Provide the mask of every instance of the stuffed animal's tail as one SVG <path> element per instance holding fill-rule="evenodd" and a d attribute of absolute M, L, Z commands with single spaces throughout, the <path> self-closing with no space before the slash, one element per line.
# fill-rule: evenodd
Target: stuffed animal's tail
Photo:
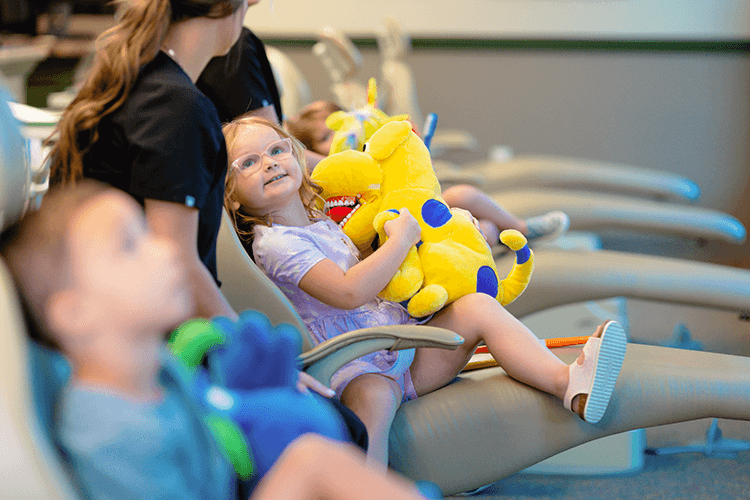
<path fill-rule="evenodd" d="M 500 293 L 498 298 L 502 305 L 505 306 L 511 303 L 522 294 L 527 287 L 532 276 L 534 265 L 534 257 L 533 252 L 529 249 L 526 238 L 518 230 L 506 230 L 501 233 L 500 238 L 501 242 L 515 252 L 516 258 L 513 267 L 507 277 L 501 281 Z"/>

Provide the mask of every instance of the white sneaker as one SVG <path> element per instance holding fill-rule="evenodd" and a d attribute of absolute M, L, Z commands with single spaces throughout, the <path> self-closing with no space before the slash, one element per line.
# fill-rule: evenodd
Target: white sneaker
<path fill-rule="evenodd" d="M 526 219 L 528 230 L 527 238 L 530 243 L 541 240 L 554 239 L 565 233 L 568 229 L 570 224 L 569 217 L 564 212 L 558 211 L 554 211 L 543 215 Z"/>

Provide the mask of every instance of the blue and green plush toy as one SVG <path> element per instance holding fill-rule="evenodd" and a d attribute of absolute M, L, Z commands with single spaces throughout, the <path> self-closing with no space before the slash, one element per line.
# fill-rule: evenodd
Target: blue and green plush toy
<path fill-rule="evenodd" d="M 252 477 L 253 483 L 265 475 L 286 447 L 295 439 L 305 433 L 316 433 L 339 441 L 349 441 L 347 430 L 340 415 L 322 396 L 300 393 L 297 387 L 299 372 L 297 360 L 301 348 L 298 331 L 290 325 L 283 324 L 273 327 L 265 315 L 254 311 L 242 312 L 237 322 L 221 317 L 212 320 L 194 319 L 182 324 L 172 335 L 170 345 L 172 352 L 193 371 L 195 396 L 209 411 L 205 422 L 226 453 L 239 476 L 246 481 Z M 206 370 L 200 363 L 208 354 L 210 369 Z"/>
<path fill-rule="evenodd" d="M 204 406 L 207 412 L 205 423 L 223 449 L 245 486 L 243 493 L 248 493 L 269 470 L 290 443 L 303 434 L 314 433 L 336 440 L 349 442 L 349 436 L 341 416 L 323 397 L 312 393 L 302 394 L 297 388 L 299 369 L 297 361 L 301 348 L 300 336 L 294 326 L 283 324 L 273 327 L 265 315 L 255 311 L 244 311 L 236 322 L 222 316 L 212 320 L 194 319 L 182 324 L 172 335 L 169 343 L 172 351 L 192 372 L 194 395 Z M 429 481 L 419 481 L 415 484 L 425 498 L 435 500 L 443 497 L 439 487 Z M 208 354 L 210 369 L 203 368 L 202 361 Z"/>

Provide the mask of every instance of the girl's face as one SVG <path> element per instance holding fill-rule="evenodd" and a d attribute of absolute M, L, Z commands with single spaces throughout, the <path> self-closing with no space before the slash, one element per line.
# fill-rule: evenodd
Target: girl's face
<path fill-rule="evenodd" d="M 283 143 L 279 142 L 282 138 L 271 128 L 258 124 L 244 125 L 241 132 L 229 151 L 231 164 L 231 173 L 237 181 L 234 195 L 249 215 L 267 215 L 282 209 L 291 202 L 299 200 L 299 191 L 303 177 L 300 165 L 293 153 L 289 154 Z M 256 163 L 245 161 L 249 157 Z M 240 165 L 238 160 L 242 161 L 244 165 Z"/>
<path fill-rule="evenodd" d="M 313 128 L 312 149 L 315 152 L 324 156 L 329 156 L 330 151 L 335 132 L 326 126 L 325 119 L 326 117 L 321 113 L 314 118 Z"/>

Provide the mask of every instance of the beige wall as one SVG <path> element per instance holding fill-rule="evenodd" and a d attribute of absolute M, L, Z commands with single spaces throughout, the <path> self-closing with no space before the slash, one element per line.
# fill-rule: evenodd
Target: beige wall
<path fill-rule="evenodd" d="M 478 138 L 484 152 L 493 144 L 508 144 L 518 153 L 553 154 L 629 164 L 682 174 L 695 180 L 704 192 L 699 205 L 728 212 L 750 226 L 750 55 L 737 53 L 546 51 L 490 49 L 443 50 L 423 49 L 413 51 L 408 60 L 415 72 L 422 112 L 438 112 L 440 126 L 471 130 Z M 307 49 L 283 47 L 308 77 L 315 98 L 329 99 L 328 80 L 320 63 Z M 710 242 L 707 246 L 690 250 L 693 257 L 750 268 L 750 245 L 736 247 Z M 375 49 L 364 49 L 363 78 L 377 75 L 379 58 Z M 684 242 L 670 242 L 681 247 Z"/>

